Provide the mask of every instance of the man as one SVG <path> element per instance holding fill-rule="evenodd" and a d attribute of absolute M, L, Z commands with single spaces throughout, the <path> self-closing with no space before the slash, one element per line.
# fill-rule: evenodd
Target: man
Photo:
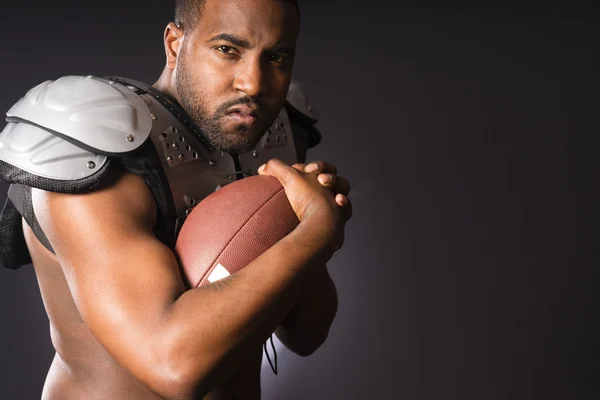
<path fill-rule="evenodd" d="M 299 21 L 297 3 L 279 0 L 186 0 L 177 2 L 176 22 L 168 24 L 164 36 L 166 67 L 153 88 L 131 81 L 127 90 L 120 79 L 66 78 L 36 87 L 8 113 L 9 125 L 0 137 L 6 144 L 0 155 L 2 177 L 13 184 L 5 215 L 18 208 L 26 248 L 36 271 L 56 352 L 43 392 L 43 399 L 260 399 L 260 370 L 263 345 L 273 331 L 290 350 L 306 357 L 324 343 L 338 306 L 335 288 L 324 265 L 343 242 L 344 223 L 351 217 L 348 180 L 336 175 L 336 167 L 323 162 L 291 165 L 279 159 L 264 160 L 257 173 L 277 177 L 301 223 L 295 230 L 238 273 L 201 288 L 186 288 L 173 251 L 173 235 L 191 207 L 207 193 L 182 196 L 207 185 L 209 169 L 233 161 L 233 175 L 242 179 L 258 148 L 268 154 L 269 146 L 256 147 L 277 118 L 288 118 L 282 112 L 290 86 Z M 61 167 L 37 171 L 44 162 L 20 158 L 21 153 L 43 146 L 61 148 L 61 157 L 44 159 Z M 89 123 L 101 133 L 90 135 L 87 129 L 70 130 L 71 123 Z M 69 162 L 90 156 L 85 172 L 75 170 Z M 71 119 L 58 123 L 53 115 L 70 107 Z M 106 132 L 129 131 L 122 141 L 107 139 Z M 146 123 L 157 124 L 168 119 L 168 125 L 145 130 Z M 73 170 L 78 178 L 64 184 Z M 222 160 L 209 159 L 220 152 Z M 93 114 L 85 110 L 94 102 Z"/>

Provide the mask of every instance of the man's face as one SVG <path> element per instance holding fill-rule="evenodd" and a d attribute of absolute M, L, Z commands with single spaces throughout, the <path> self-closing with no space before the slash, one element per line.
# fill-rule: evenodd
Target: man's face
<path fill-rule="evenodd" d="M 175 73 L 176 90 L 182 106 L 215 147 L 228 153 L 243 153 L 253 148 L 273 122 L 285 101 L 291 77 L 298 30 L 298 11 L 290 4 L 273 0 L 206 0 L 196 30 L 187 33 L 183 46 L 177 58 Z"/>

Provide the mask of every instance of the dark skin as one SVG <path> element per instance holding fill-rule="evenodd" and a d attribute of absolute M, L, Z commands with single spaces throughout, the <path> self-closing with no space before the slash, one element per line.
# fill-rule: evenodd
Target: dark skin
<path fill-rule="evenodd" d="M 97 191 L 79 196 L 32 190 L 33 210 L 57 255 L 47 252 L 24 222 L 24 231 L 50 321 L 53 343 L 57 352 L 44 389 L 43 399 L 260 399 L 261 346 L 274 331 L 291 350 L 303 355 L 311 354 L 324 342 L 338 307 L 335 288 L 325 266 L 343 242 L 345 224 L 352 215 L 348 180 L 338 176 L 335 166 L 322 162 L 315 163 L 316 169 L 300 164 L 292 166 L 271 159 L 259 173 L 279 179 L 300 222 L 297 228 L 239 272 L 213 284 L 186 291 L 173 253 L 152 234 L 158 214 L 153 196 L 141 177 L 115 171 Z M 190 103 L 203 101 L 202 111 L 223 130 L 214 139 L 224 146 L 236 146 L 251 142 L 283 103 L 291 75 L 291 67 L 282 67 L 271 55 L 279 42 L 294 47 L 298 29 L 295 9 L 288 4 L 270 0 L 207 0 L 198 29 L 188 35 L 171 23 L 165 32 L 166 68 L 155 86 L 184 103 L 179 91 Z M 250 44 L 231 60 L 206 42 L 216 33 L 233 33 Z M 221 104 L 248 98 L 247 107 L 263 107 L 257 119 L 215 113 Z M 189 81 L 202 90 L 202 100 L 194 97 L 201 92 L 177 90 L 178 56 L 187 45 Z"/>
<path fill-rule="evenodd" d="M 216 119 L 221 136 L 213 138 L 213 142 L 227 150 L 240 146 L 245 136 L 254 136 L 249 142 L 249 148 L 253 148 L 273 121 L 283 105 L 292 74 L 298 31 L 298 20 L 291 4 L 273 8 L 272 0 L 256 2 L 266 4 L 270 11 L 254 15 L 248 12 L 249 7 L 246 2 L 231 2 L 227 4 L 209 1 L 205 4 L 199 24 L 190 32 L 172 23 L 167 26 L 164 37 L 166 66 L 155 86 L 178 100 L 192 116 L 202 113 L 196 120 L 201 125 L 203 119 Z M 298 304 L 276 331 L 278 338 L 291 350 L 300 355 L 310 355 L 324 342 L 337 309 L 337 298 L 334 285 L 325 267 L 321 266 L 313 274 L 310 290 L 306 290 Z M 320 182 L 337 194 L 336 200 L 347 220 L 351 218 L 352 208 L 347 197 L 350 191 L 350 185 L 347 179 L 337 175 L 337 168 L 329 163 L 319 161 L 308 165 L 295 163 L 294 168 L 317 174 Z M 260 116 L 254 124 L 248 124 L 248 131 L 243 136 L 235 127 L 244 124 L 227 114 L 219 115 L 219 107 L 243 99 L 251 100 L 250 104 Z M 183 89 L 181 85 L 197 87 Z M 275 29 L 263 29 L 266 25 Z"/>

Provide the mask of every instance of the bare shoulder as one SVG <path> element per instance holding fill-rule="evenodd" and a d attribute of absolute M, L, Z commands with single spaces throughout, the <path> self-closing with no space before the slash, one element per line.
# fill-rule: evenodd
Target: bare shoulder
<path fill-rule="evenodd" d="M 86 226 L 86 230 L 97 231 L 102 226 L 107 226 L 107 222 L 116 228 L 124 224 L 138 226 L 142 229 L 154 228 L 157 217 L 157 212 L 155 200 L 143 177 L 114 169 L 100 187 L 88 193 L 80 194 L 69 194 L 49 192 L 36 189 L 32 189 L 32 199 L 36 216 L 45 232 L 51 239 L 60 240 L 55 233 L 63 231 L 72 224 Z"/>

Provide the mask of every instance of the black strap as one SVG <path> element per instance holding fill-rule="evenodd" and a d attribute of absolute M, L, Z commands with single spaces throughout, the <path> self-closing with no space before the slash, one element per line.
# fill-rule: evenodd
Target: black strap
<path fill-rule="evenodd" d="M 38 222 L 34 212 L 31 195 L 31 187 L 19 184 L 12 184 L 8 191 L 8 197 L 15 207 L 31 228 L 33 232 L 40 242 L 50 251 L 54 254 L 54 251 L 47 237 L 41 228 Z"/>
<path fill-rule="evenodd" d="M 10 199 L 7 198 L 0 214 L 0 268 L 6 268 L 16 270 L 23 266 L 31 263 L 31 259 L 23 233 L 22 228 L 22 217 Z"/>

